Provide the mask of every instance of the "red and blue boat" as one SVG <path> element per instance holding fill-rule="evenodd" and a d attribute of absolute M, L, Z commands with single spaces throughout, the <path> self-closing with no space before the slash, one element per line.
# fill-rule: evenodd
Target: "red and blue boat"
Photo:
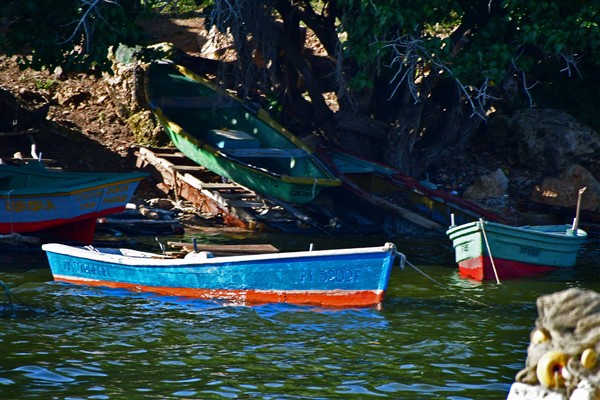
<path fill-rule="evenodd" d="M 573 267 L 576 263 L 578 251 L 587 238 L 587 233 L 575 225 L 512 226 L 481 220 L 457 226 L 450 226 L 447 232 L 455 250 L 455 257 L 461 276 L 480 281 L 507 278 L 517 278 L 537 275 L 557 269 Z"/>
<path fill-rule="evenodd" d="M 402 173 L 393 167 L 369 160 L 340 149 L 322 147 L 317 149 L 319 155 L 335 173 L 338 178 L 342 181 L 343 187 L 347 189 L 361 200 L 375 207 L 386 211 L 388 218 L 393 216 L 410 222 L 428 230 L 444 231 L 444 226 L 448 226 L 453 218 L 459 224 L 475 221 L 481 218 L 506 224 L 507 220 L 503 216 L 478 204 L 443 191 L 429 188 L 415 179 Z"/>
<path fill-rule="evenodd" d="M 236 304 L 276 303 L 308 304 L 321 306 L 348 307 L 375 306 L 383 302 L 395 256 L 398 254 L 395 246 L 391 243 L 376 247 L 306 251 L 215 257 L 206 252 L 189 253 L 184 259 L 169 258 L 162 255 L 129 249 L 78 247 L 52 243 L 41 246 L 47 255 L 54 280 L 76 284 L 128 289 L 137 292 L 151 292 L 163 295 L 226 300 Z"/>
<path fill-rule="evenodd" d="M 139 183 L 147 174 L 138 172 L 118 173 L 101 173 L 67 172 L 45 168 L 41 163 L 34 162 L 23 166 L 0 165 L 0 235 L 21 234 L 50 238 L 54 241 L 61 240 L 79 242 L 89 244 L 93 240 L 97 218 L 122 211 L 130 200 Z"/>

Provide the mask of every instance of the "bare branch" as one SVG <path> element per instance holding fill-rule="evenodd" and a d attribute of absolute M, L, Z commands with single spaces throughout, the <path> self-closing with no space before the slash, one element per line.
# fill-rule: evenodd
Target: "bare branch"
<path fill-rule="evenodd" d="M 486 112 L 487 104 L 496 98 L 488 93 L 490 85 L 489 79 L 486 77 L 481 86 L 477 88 L 471 85 L 466 85 L 461 82 L 459 78 L 454 75 L 451 69 L 444 64 L 425 47 L 423 40 L 414 38 L 408 35 L 401 35 L 386 43 L 381 49 L 389 48 L 392 52 L 392 58 L 389 67 L 396 65 L 397 70 L 392 79 L 392 82 L 397 81 L 390 98 L 394 96 L 401 85 L 405 82 L 411 95 L 416 103 L 423 101 L 423 97 L 428 95 L 428 93 L 422 93 L 422 87 L 421 83 L 427 77 L 422 66 L 427 63 L 430 64 L 432 69 L 436 69 L 447 73 L 456 83 L 461 93 L 463 93 L 473 112 L 473 114 L 484 120 L 487 120 Z"/>
<path fill-rule="evenodd" d="M 576 57 L 576 55 L 572 54 L 560 54 L 561 58 L 565 61 L 566 66 L 562 69 L 561 68 L 560 72 L 565 72 L 565 70 L 570 78 L 572 75 L 572 69 L 574 69 L 577 73 L 580 78 L 582 78 L 581 72 L 579 70 L 577 66 L 578 58 L 582 58 L 580 57 Z"/>
<path fill-rule="evenodd" d="M 83 33 L 86 52 L 89 52 L 92 41 L 91 34 L 92 36 L 92 30 L 89 26 L 89 20 L 91 15 L 95 15 L 110 27 L 110 23 L 102 15 L 99 9 L 99 4 L 103 2 L 120 6 L 118 2 L 114 0 L 80 0 L 83 9 L 85 10 L 82 16 L 78 21 L 74 21 L 68 25 L 72 24 L 76 24 L 76 25 L 71 34 L 67 39 L 59 43 L 61 46 L 74 40 L 80 31 L 83 30 Z"/>
<path fill-rule="evenodd" d="M 516 65 L 516 60 L 521 55 L 519 54 L 516 58 L 512 58 L 511 61 L 514 70 L 520 75 L 524 92 L 528 98 L 529 102 L 529 106 L 530 108 L 534 106 L 533 101 L 533 99 L 531 95 L 530 90 L 538 84 L 540 82 L 536 82 L 529 86 L 527 84 L 526 76 L 525 72 Z"/>

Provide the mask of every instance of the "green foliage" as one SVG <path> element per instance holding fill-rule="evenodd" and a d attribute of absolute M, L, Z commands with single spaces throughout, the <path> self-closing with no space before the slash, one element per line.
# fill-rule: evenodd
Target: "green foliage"
<path fill-rule="evenodd" d="M 552 108 L 565 110 L 600 133 L 600 115 L 597 111 L 597 106 L 600 102 L 600 93 L 598 89 L 600 85 L 600 74 L 596 73 L 598 69 L 591 65 L 581 65 L 580 69 L 583 74 L 582 79 L 570 77 L 560 70 L 560 65 L 557 60 L 550 59 L 535 66 L 534 73 L 539 79 L 539 83 L 532 89 L 532 93 L 536 100 L 536 105 L 542 108 Z"/>
<path fill-rule="evenodd" d="M 389 73 L 415 82 L 423 77 L 422 72 L 430 68 L 443 69 L 445 73 L 467 87 L 479 87 L 484 83 L 491 88 L 516 73 L 522 73 L 520 78 L 530 76 L 539 62 L 549 57 L 562 60 L 564 71 L 574 73 L 580 60 L 589 58 L 588 66 L 600 66 L 600 24 L 600 1 L 544 0 L 469 1 L 428 0 L 423 2 L 408 1 L 339 0 L 338 4 L 344 11 L 339 33 L 345 35 L 344 55 L 347 60 L 354 60 L 355 70 L 347 70 L 355 90 L 367 87 L 376 77 L 372 71 L 379 73 L 386 68 L 403 71 Z M 413 68 L 408 78 L 404 73 L 417 64 L 423 68 Z"/>
<path fill-rule="evenodd" d="M 55 88 L 58 84 L 59 83 L 55 80 L 51 79 L 35 79 L 34 82 L 35 85 L 38 90 L 47 90 L 49 91 Z"/>
<path fill-rule="evenodd" d="M 95 67 L 105 68 L 109 66 L 106 56 L 109 46 L 121 43 L 132 43 L 140 42 L 142 38 L 141 32 L 134 22 L 141 9 L 140 0 L 99 0 L 95 1 L 71 0 L 39 0 L 31 1 L 9 0 L 0 9 L 0 14 L 8 23 L 8 27 L 3 45 L 4 50 L 10 55 L 19 55 L 21 66 L 39 69 L 45 68 L 52 69 L 60 65 L 64 71 L 80 71 Z"/>
<path fill-rule="evenodd" d="M 144 5 L 145 13 L 150 14 L 162 14 L 179 18 L 197 15 L 199 11 L 211 5 L 214 2 L 210 0 L 142 0 L 142 4 Z"/>
<path fill-rule="evenodd" d="M 459 23 L 460 9 L 456 2 L 443 0 L 431 0 L 425 3 L 406 0 L 390 2 L 382 1 L 339 0 L 344 9 L 344 15 L 340 29 L 347 37 L 344 46 L 345 56 L 356 61 L 356 65 L 362 66 L 350 80 L 353 88 L 359 90 L 373 85 L 374 76 L 370 71 L 381 71 L 381 67 L 389 66 L 392 61 L 399 62 L 405 66 L 416 61 L 414 57 L 418 57 L 421 65 L 429 59 L 438 58 L 448 53 L 449 48 L 442 39 Z M 402 54 L 397 53 L 399 47 L 406 51 Z M 406 41 L 413 41 L 410 45 Z"/>

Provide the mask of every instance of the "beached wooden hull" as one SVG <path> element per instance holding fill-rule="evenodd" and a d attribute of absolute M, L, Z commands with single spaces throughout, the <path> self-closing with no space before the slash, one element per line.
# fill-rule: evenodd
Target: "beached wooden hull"
<path fill-rule="evenodd" d="M 587 237 L 587 233 L 579 228 L 575 235 L 568 225 L 536 226 L 516 227 L 490 222 L 483 222 L 483 230 L 481 222 L 477 221 L 459 226 L 450 227 L 446 234 L 452 240 L 460 275 L 477 280 L 496 279 L 495 268 L 499 279 L 532 276 L 560 268 L 569 268 L 575 265 L 579 249 Z"/>
<path fill-rule="evenodd" d="M 389 166 L 368 160 L 338 149 L 320 149 L 319 155 L 328 163 L 342 181 L 344 186 L 363 200 L 394 215 L 427 229 L 443 231 L 445 226 L 449 226 L 454 216 L 454 224 L 463 224 L 483 218 L 499 222 L 506 222 L 503 217 L 470 201 L 440 190 L 428 188 L 415 179 L 408 176 Z"/>
<path fill-rule="evenodd" d="M 55 241 L 58 239 L 86 243 L 92 243 L 97 218 L 124 210 L 138 184 L 147 175 L 140 173 L 72 173 L 45 169 L 41 167 L 25 166 L 20 167 L 0 165 L 0 234 L 9 234 L 13 233 L 43 235 Z"/>
<path fill-rule="evenodd" d="M 53 244 L 44 245 L 55 280 L 85 285 L 102 286 L 171 295 L 209 299 L 223 299 L 239 303 L 254 303 L 277 302 L 331 306 L 372 306 L 383 302 L 396 252 L 395 245 L 389 243 L 379 247 L 282 253 L 206 258 L 200 253 L 184 259 L 167 259 L 148 253 L 143 253 L 125 249 L 99 249 L 95 251 L 84 248 Z"/>
<path fill-rule="evenodd" d="M 284 128 L 271 120 L 263 110 L 252 110 L 237 99 L 216 88 L 212 84 L 183 67 L 163 62 L 157 62 L 150 65 L 147 76 L 147 97 L 152 109 L 173 143 L 180 151 L 193 161 L 222 176 L 259 193 L 292 203 L 309 203 L 325 188 L 342 185 L 340 181 L 325 168 L 300 141 Z"/>

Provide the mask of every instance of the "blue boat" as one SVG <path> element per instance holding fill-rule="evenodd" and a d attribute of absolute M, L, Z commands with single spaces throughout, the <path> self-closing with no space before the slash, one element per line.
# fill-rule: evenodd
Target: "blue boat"
<path fill-rule="evenodd" d="M 392 267 L 397 251 L 395 245 L 390 243 L 377 247 L 325 250 L 215 257 L 209 252 L 192 252 L 182 259 L 176 259 L 157 254 L 128 249 L 77 247 L 53 243 L 41 246 L 47 255 L 54 280 L 78 284 L 127 289 L 138 292 L 151 292 L 166 295 L 212 299 L 224 299 L 238 304 L 269 303 L 274 302 L 328 306 L 350 307 L 379 305 L 384 299 Z"/>
<path fill-rule="evenodd" d="M 46 241 L 49 237 L 53 241 L 65 240 L 88 244 L 92 242 L 98 218 L 123 211 L 140 182 L 148 174 L 137 172 L 117 173 L 67 172 L 59 170 L 46 169 L 41 163 L 34 162 L 23 166 L 0 165 L 0 235 L 20 234 L 42 236 Z"/>

